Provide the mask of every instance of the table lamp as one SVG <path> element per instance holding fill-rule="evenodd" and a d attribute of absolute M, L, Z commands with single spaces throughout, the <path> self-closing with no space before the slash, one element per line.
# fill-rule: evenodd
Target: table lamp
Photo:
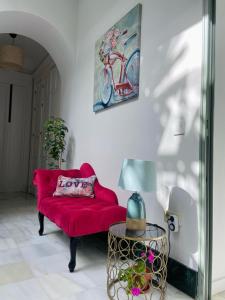
<path fill-rule="evenodd" d="M 145 230 L 146 226 L 146 214 L 145 205 L 144 201 L 139 192 L 151 192 L 156 190 L 156 180 L 155 163 L 151 161 L 147 161 L 131 159 L 124 159 L 119 180 L 119 185 L 122 189 L 132 191 L 134 192 L 128 200 L 127 206 L 126 227 L 129 231 L 140 231 Z"/>

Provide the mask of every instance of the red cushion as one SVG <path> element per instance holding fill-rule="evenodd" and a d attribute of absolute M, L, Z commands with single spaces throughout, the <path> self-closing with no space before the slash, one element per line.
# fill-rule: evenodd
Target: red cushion
<path fill-rule="evenodd" d="M 41 212 L 61 228 L 64 232 L 70 236 L 79 236 L 91 234 L 104 231 L 108 231 L 110 225 L 116 222 L 123 221 L 126 219 L 126 208 L 113 204 L 108 203 L 102 200 L 86 198 L 75 198 L 53 197 L 49 197 L 39 204 L 39 211 Z"/>
<path fill-rule="evenodd" d="M 87 178 L 76 178 L 66 177 L 61 175 L 58 177 L 56 189 L 53 194 L 53 196 L 75 197 L 87 197 L 94 198 L 94 182 L 96 179 L 96 175 L 93 175 Z"/>

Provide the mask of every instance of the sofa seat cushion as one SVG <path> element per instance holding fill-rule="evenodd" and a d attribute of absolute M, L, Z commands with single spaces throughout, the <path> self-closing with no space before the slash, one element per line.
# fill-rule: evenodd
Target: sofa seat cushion
<path fill-rule="evenodd" d="M 72 237 L 86 235 L 95 233 L 103 231 L 108 231 L 110 225 L 116 222 L 125 221 L 126 217 L 126 208 L 113 204 L 107 202 L 102 200 L 87 198 L 79 198 L 57 197 L 49 197 L 44 199 L 39 205 L 38 209 L 42 213 L 63 230 L 68 236 Z"/>

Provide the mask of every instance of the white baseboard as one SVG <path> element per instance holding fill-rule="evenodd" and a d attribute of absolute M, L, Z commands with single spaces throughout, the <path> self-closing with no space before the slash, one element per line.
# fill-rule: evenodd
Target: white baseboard
<path fill-rule="evenodd" d="M 215 280 L 212 281 L 212 295 L 218 294 L 219 293 L 225 291 L 225 277 Z"/>

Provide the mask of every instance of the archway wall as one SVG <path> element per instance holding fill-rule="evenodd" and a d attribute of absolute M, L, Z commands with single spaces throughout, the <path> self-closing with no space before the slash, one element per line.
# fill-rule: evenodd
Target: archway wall
<path fill-rule="evenodd" d="M 77 1 L 71 0 L 67 0 L 66 6 L 61 0 L 38 1 L 32 0 L 28 1 L 24 0 L 19 1 L 13 0 L 9 1 L 5 0 L 0 0 L 0 33 L 16 32 L 17 33 L 28 37 L 40 43 L 48 52 L 55 62 L 59 71 L 62 83 L 62 97 L 69 92 L 65 86 L 65 82 L 72 77 L 75 62 L 76 52 L 76 27 Z"/>

